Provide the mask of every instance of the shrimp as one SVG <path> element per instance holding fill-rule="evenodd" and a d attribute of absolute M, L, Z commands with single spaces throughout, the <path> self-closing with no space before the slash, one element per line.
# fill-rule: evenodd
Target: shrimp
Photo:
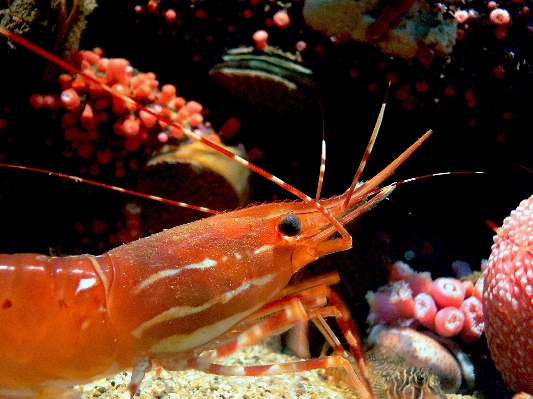
<path fill-rule="evenodd" d="M 367 159 L 384 113 L 383 104 L 373 135 L 351 187 L 343 195 L 322 199 L 314 199 L 285 182 L 219 146 L 146 108 L 10 31 L 0 28 L 1 34 L 65 68 L 101 85 L 111 95 L 157 117 L 164 122 L 228 156 L 294 194 L 300 201 L 261 204 L 232 212 L 218 214 L 123 245 L 97 256 L 90 255 L 55 257 L 33 254 L 0 255 L 0 361 L 0 397 L 22 397 L 43 398 L 56 397 L 67 391 L 69 387 L 133 368 L 131 380 L 122 398 L 132 398 L 148 370 L 155 364 L 169 370 L 195 369 L 221 375 L 268 375 L 320 368 L 343 367 L 360 397 L 365 399 L 375 397 L 361 362 L 359 375 L 355 372 L 342 348 L 334 343 L 335 355 L 277 365 L 234 367 L 217 364 L 216 360 L 309 320 L 322 324 L 323 317 L 336 316 L 353 352 L 358 352 L 356 337 L 344 308 L 314 303 L 315 287 L 324 290 L 319 298 L 327 298 L 331 279 L 294 293 L 287 285 L 293 274 L 318 258 L 351 248 L 352 239 L 344 226 L 386 198 L 398 183 L 378 188 L 432 133 L 427 132 L 384 169 L 368 181 L 358 184 L 358 178 Z"/>

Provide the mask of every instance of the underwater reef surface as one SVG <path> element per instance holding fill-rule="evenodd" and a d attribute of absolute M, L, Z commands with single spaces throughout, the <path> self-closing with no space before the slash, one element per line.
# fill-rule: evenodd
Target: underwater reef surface
<path fill-rule="evenodd" d="M 242 144 L 258 165 L 312 195 L 316 189 L 323 124 L 328 145 L 323 197 L 343 192 L 349 185 L 374 124 L 390 80 L 384 123 L 362 179 L 373 175 L 430 128 L 435 134 L 393 175 L 394 180 L 446 171 L 483 171 L 485 175 L 456 175 L 428 178 L 396 188 L 388 200 L 350 226 L 354 239 L 353 251 L 325 258 L 303 272 L 313 274 L 335 267 L 342 277 L 342 291 L 362 331 L 366 330 L 367 305 L 363 295 L 385 284 L 388 273 L 384 266 L 399 259 L 407 260 L 416 271 L 431 271 L 434 278 L 452 275 L 451 262 L 463 260 L 476 269 L 489 254 L 494 233 L 484 222 L 491 219 L 498 225 L 521 200 L 530 196 L 533 188 L 531 156 L 532 44 L 530 1 L 506 1 L 496 4 L 511 15 L 504 34 L 489 18 L 493 8 L 486 1 L 442 2 L 444 16 L 457 21 L 458 38 L 450 53 L 404 59 L 380 52 L 374 45 L 322 34 L 306 24 L 303 14 L 305 1 L 282 4 L 271 1 L 159 1 L 155 10 L 150 10 L 148 2 L 139 2 L 140 12 L 128 1 L 102 2 L 87 18 L 86 28 L 78 38 L 80 49 L 102 48 L 107 56 L 127 58 L 138 71 L 155 72 L 161 84 L 173 83 L 181 97 L 199 102 L 207 111 L 204 116 L 218 130 L 231 117 L 239 119 L 241 128 L 226 144 Z M 127 223 L 121 209 L 129 199 L 111 193 L 26 172 L 1 170 L 0 175 L 0 216 L 5 233 L 0 243 L 0 252 L 32 252 L 61 254 L 100 253 L 114 245 L 109 238 Z M 95 155 L 85 158 L 69 154 L 58 112 L 32 109 L 27 103 L 31 93 L 60 91 L 44 81 L 35 56 L 16 53 L 15 59 L 1 56 L 0 118 L 6 126 L 0 131 L 0 162 L 21 164 L 85 176 L 130 188 L 135 187 L 146 152 L 133 156 L 114 149 L 113 163 L 127 158 L 125 176 L 119 178 L 100 164 L 100 174 L 90 175 Z M 306 44 L 295 63 L 312 72 L 311 80 L 302 78 L 303 71 L 288 70 L 286 80 L 295 84 L 303 102 L 283 102 L 283 110 L 276 109 L 275 93 L 279 87 L 267 79 L 265 85 L 257 84 L 257 76 L 268 76 L 274 66 L 257 54 L 253 78 L 243 81 L 257 85 L 240 95 L 210 78 L 209 71 L 222 63 L 229 49 L 254 46 L 253 34 L 261 28 L 269 32 L 268 44 L 295 55 L 299 41 Z M 491 365 L 483 338 L 469 350 L 475 354 L 481 375 L 478 380 L 496 381 L 486 389 L 487 397 L 511 397 Z M 252 176 L 251 202 L 293 198 L 259 176 Z M 288 27 L 278 28 L 273 21 L 275 13 L 285 9 L 291 18 Z M 169 22 L 165 16 L 168 9 L 176 10 L 177 18 Z M 6 45 L 2 44 L 2 54 L 14 54 Z M 375 19 L 380 16 L 380 8 L 370 14 Z M 238 66 L 249 66 L 252 61 L 239 61 Z M 466 23 L 459 11 L 467 11 Z M 259 101 L 248 101 L 251 95 Z"/>

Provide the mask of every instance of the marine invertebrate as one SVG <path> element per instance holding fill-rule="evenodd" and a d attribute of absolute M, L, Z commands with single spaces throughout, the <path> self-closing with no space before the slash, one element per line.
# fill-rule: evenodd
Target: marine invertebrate
<path fill-rule="evenodd" d="M 511 18 L 509 13 L 508 11 L 504 9 L 496 8 L 490 12 L 489 18 L 491 22 L 495 25 L 500 26 L 506 26 L 511 22 Z"/>
<path fill-rule="evenodd" d="M 64 132 L 56 141 L 65 145 L 62 155 L 69 158 L 74 157 L 80 164 L 79 171 L 93 176 L 113 173 L 118 180 L 130 172 L 137 177 L 137 189 L 188 203 L 195 203 L 211 209 L 234 209 L 245 204 L 248 199 L 248 182 L 249 172 L 201 143 L 194 143 L 181 133 L 180 129 L 157 120 L 156 116 L 144 110 L 135 109 L 119 99 L 114 98 L 97 84 L 80 75 L 64 73 L 59 78 L 60 94 L 31 94 L 29 104 L 38 109 L 48 108 L 53 111 L 52 118 L 57 119 Z M 134 69 L 126 59 L 104 57 L 101 49 L 97 48 L 92 51 L 84 51 L 76 54 L 76 64 L 86 74 L 132 98 L 152 111 L 218 143 L 221 139 L 203 118 L 203 106 L 196 101 L 188 101 L 177 94 L 177 88 L 171 84 L 160 85 L 154 73 L 142 73 Z M 198 219 L 202 214 L 192 210 L 170 208 L 161 203 L 147 209 L 145 231 L 153 233 Z M 125 229 L 120 226 L 118 234 L 112 234 L 107 241 L 117 244 L 131 241 L 129 234 L 124 234 Z M 246 156 L 244 150 L 226 146 L 228 151 Z M 81 232 L 81 224 L 77 222 L 77 230 Z"/>
<path fill-rule="evenodd" d="M 119 109 L 136 108 L 158 117 L 160 121 L 177 129 L 172 135 L 184 134 L 224 154 L 236 162 L 247 167 L 300 198 L 302 202 L 270 203 L 226 213 L 171 229 L 115 249 L 101 256 L 51 257 L 35 254 L 2 255 L 6 284 L 4 288 L 3 341 L 14 344 L 2 346 L 3 369 L 1 385 L 9 394 L 48 397 L 50 391 L 69 389 L 67 381 L 74 383 L 133 364 L 133 374 L 124 396 L 130 399 L 134 396 L 153 358 L 169 369 L 195 368 L 219 374 L 255 375 L 275 374 L 285 371 L 343 366 L 361 398 L 374 398 L 366 376 L 358 377 L 346 358 L 339 342 L 326 333 L 335 346 L 335 355 L 292 364 L 250 368 L 230 368 L 214 363 L 221 357 L 280 332 L 299 322 L 317 318 L 326 327 L 322 320 L 329 312 L 310 315 L 306 312 L 324 306 L 293 295 L 311 291 L 311 286 L 284 289 L 295 272 L 320 257 L 350 248 L 353 241 L 344 226 L 385 198 L 399 183 L 376 188 L 430 136 L 430 130 L 366 184 L 356 184 L 366 162 L 361 162 L 352 185 L 343 195 L 324 200 L 314 199 L 269 173 L 168 118 L 160 119 L 158 114 L 123 93 L 118 84 L 112 88 L 7 30 L 1 29 L 3 35 L 84 78 L 85 83 L 96 83 L 99 88 L 111 94 Z M 334 306 L 339 323 L 355 356 L 359 351 L 354 329 L 344 317 L 344 311 Z M 50 304 L 55 311 L 40 313 L 41 298 L 35 296 L 26 301 L 19 295 L 36 289 L 43 293 L 45 310 Z M 44 325 L 35 341 L 17 338 L 20 331 L 30 332 L 36 322 Z M 57 316 L 70 306 L 54 306 L 58 295 L 75 305 L 68 315 Z M 74 348 L 57 357 L 57 350 L 73 337 Z M 368 148 L 372 148 L 384 111 L 383 106 Z M 150 289 L 161 295 L 154 301 L 145 301 Z M 315 283 L 312 287 L 326 288 L 333 282 L 328 278 L 329 283 Z M 67 328 L 56 330 L 56 323 L 60 318 Z M 95 349 L 101 357 L 94 359 L 95 345 L 103 345 L 104 350 Z M 29 318 L 21 318 L 19 312 L 32 314 Z M 123 311 L 122 306 L 136 311 L 132 314 Z M 67 274 L 66 290 L 61 283 L 65 278 L 63 273 Z M 59 291 L 48 280 L 59 283 Z M 273 270 L 256 266 L 268 264 Z M 190 290 L 193 281 L 199 290 Z M 118 192 L 126 190 L 106 185 Z M 84 180 L 99 187 L 103 184 Z M 80 325 L 80 317 L 88 323 Z M 131 294 L 138 302 L 128 299 Z M 148 315 L 138 309 L 147 309 Z"/>
<path fill-rule="evenodd" d="M 452 278 L 437 278 L 433 283 L 431 293 L 437 304 L 441 308 L 449 306 L 454 307 L 460 307 L 465 298 L 465 289 L 463 285 L 459 280 Z"/>
<path fill-rule="evenodd" d="M 464 316 L 463 312 L 459 309 L 450 306 L 441 309 L 436 313 L 434 321 L 434 328 L 437 333 L 442 336 L 447 337 L 455 335 L 462 331 L 463 327 L 464 320 Z"/>
<path fill-rule="evenodd" d="M 318 87 L 314 77 L 313 71 L 298 63 L 300 57 L 282 52 L 280 50 L 267 45 L 267 33 L 261 30 L 254 33 L 256 48 L 244 47 L 228 50 L 222 57 L 222 62 L 214 66 L 208 73 L 216 84 L 222 87 L 231 94 L 233 98 L 239 98 L 247 106 L 253 106 L 264 111 L 273 111 L 280 115 L 292 115 L 303 112 L 301 110 L 318 103 Z"/>
<path fill-rule="evenodd" d="M 120 177 L 125 174 L 124 167 L 124 158 L 128 158 L 127 154 L 139 153 L 139 157 L 129 156 L 130 160 L 135 159 L 135 164 L 142 163 L 146 155 L 166 142 L 171 134 L 175 138 L 185 137 L 176 128 L 159 121 L 152 115 L 142 110 L 137 110 L 120 100 L 112 97 L 93 82 L 88 81 L 82 76 L 64 74 L 60 76 L 61 94 L 43 95 L 34 93 L 30 98 L 30 104 L 37 108 L 47 107 L 56 110 L 62 106 L 67 110 L 61 117 L 61 124 L 66 142 L 65 155 L 70 156 L 76 154 L 87 161 L 90 175 L 99 175 L 99 169 L 108 166 L 115 167 L 115 176 Z M 195 101 L 188 101 L 177 95 L 176 87 L 170 84 L 166 84 L 160 87 L 154 73 L 142 73 L 134 69 L 126 59 L 104 57 L 101 49 L 77 52 L 77 65 L 82 71 L 126 95 L 130 95 L 135 100 L 172 121 L 183 124 L 187 128 L 198 128 L 203 122 L 202 105 Z M 111 136 L 112 131 L 115 137 Z"/>
<path fill-rule="evenodd" d="M 483 303 L 487 342 L 495 364 L 507 384 L 516 391 L 523 391 L 533 394 L 533 359 L 531 355 L 533 351 L 533 255 L 532 251 L 533 239 L 533 196 L 522 201 L 519 205 L 504 221 L 496 236 L 485 272 Z"/>
<path fill-rule="evenodd" d="M 276 26 L 281 29 L 283 29 L 289 26 L 290 22 L 290 18 L 288 14 L 285 10 L 279 10 L 273 17 L 273 21 Z"/>
<path fill-rule="evenodd" d="M 468 292 L 468 296 L 465 300 L 466 292 L 465 283 L 453 278 L 439 278 L 432 282 L 430 272 L 416 273 L 406 264 L 402 262 L 397 262 L 391 266 L 390 284 L 374 292 L 368 292 L 367 297 L 370 307 L 370 313 L 367 320 L 372 325 L 382 323 L 394 325 L 411 324 L 417 322 L 444 337 L 449 337 L 461 333 L 462 338 L 467 342 L 471 342 L 480 337 L 484 330 L 481 302 L 474 294 L 473 286 Z"/>

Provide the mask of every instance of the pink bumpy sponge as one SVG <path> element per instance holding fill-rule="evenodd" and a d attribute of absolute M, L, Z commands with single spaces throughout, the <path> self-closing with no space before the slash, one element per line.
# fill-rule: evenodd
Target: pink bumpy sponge
<path fill-rule="evenodd" d="M 370 292 L 366 295 L 370 306 L 368 321 L 371 325 L 382 323 L 393 325 L 403 325 L 410 324 L 414 321 L 444 337 L 448 337 L 460 334 L 466 342 L 471 342 L 477 339 L 483 334 L 484 326 L 481 299 L 481 284 L 474 285 L 468 282 L 462 282 L 454 278 L 439 278 L 433 281 L 429 272 L 416 273 L 406 264 L 402 262 L 397 262 L 392 265 L 388 285 L 379 289 L 376 293 Z"/>
<path fill-rule="evenodd" d="M 533 394 L 533 253 L 533 196 L 522 202 L 505 220 L 494 241 L 485 274 L 483 302 L 487 342 L 496 366 L 505 381 L 512 389 Z"/>

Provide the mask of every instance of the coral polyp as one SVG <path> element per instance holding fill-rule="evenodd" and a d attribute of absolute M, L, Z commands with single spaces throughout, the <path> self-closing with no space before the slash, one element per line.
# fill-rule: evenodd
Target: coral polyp
<path fill-rule="evenodd" d="M 87 167 L 92 175 L 98 174 L 98 169 L 121 159 L 124 152 L 131 153 L 140 152 L 143 159 L 167 140 L 165 136 L 181 137 L 180 130 L 156 120 L 154 116 L 144 111 L 140 111 L 121 100 L 112 97 L 104 90 L 93 82 L 88 81 L 82 76 L 75 76 L 64 74 L 59 77 L 62 91 L 58 98 L 65 111 L 61 117 L 64 136 L 68 144 L 65 149 L 65 155 L 76 153 L 80 157 L 92 163 Z M 175 86 L 167 84 L 160 88 L 155 73 L 142 73 L 135 70 L 126 59 L 104 58 L 100 49 L 78 52 L 78 65 L 84 73 L 95 78 L 173 122 L 180 123 L 187 128 L 196 128 L 203 122 L 202 105 L 195 101 L 187 101 L 182 97 L 177 96 Z M 44 96 L 33 94 L 30 98 L 30 104 L 38 109 L 44 107 Z M 118 178 L 124 174 L 122 165 L 115 164 L 115 174 Z M 55 101 L 47 104 L 48 108 L 57 109 L 58 105 Z M 110 131 L 114 132 L 115 138 L 109 135 Z M 58 96 L 50 95 L 52 99 Z"/>
<path fill-rule="evenodd" d="M 382 323 L 399 326 L 406 325 L 417 327 L 418 324 L 431 330 L 443 337 L 450 337 L 460 334 L 466 342 L 472 342 L 482 336 L 484 329 L 483 313 L 480 300 L 474 296 L 474 289 L 469 290 L 466 300 L 466 284 L 455 278 L 438 278 L 432 282 L 431 276 L 428 272 L 416 273 L 403 262 L 397 262 L 391 266 L 390 283 L 386 286 L 382 287 L 376 292 L 368 292 L 367 297 L 370 307 L 369 324 L 374 325 Z"/>

